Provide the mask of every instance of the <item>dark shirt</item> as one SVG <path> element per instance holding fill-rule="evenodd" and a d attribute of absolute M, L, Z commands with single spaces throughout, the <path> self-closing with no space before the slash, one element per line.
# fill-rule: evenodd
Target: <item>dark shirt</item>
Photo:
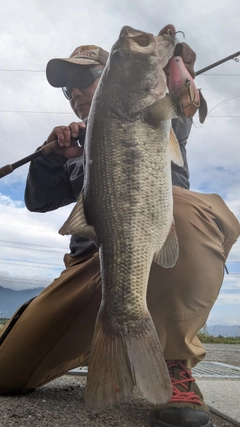
<path fill-rule="evenodd" d="M 25 202 L 28 210 L 36 212 L 46 212 L 51 211 L 74 202 L 77 200 L 83 185 L 83 180 L 84 176 L 83 169 L 83 156 L 67 160 L 62 156 L 55 153 L 51 153 L 46 156 L 42 155 L 31 162 L 27 178 L 25 193 Z M 172 183 L 174 185 L 189 189 L 189 173 L 186 152 L 186 146 L 192 123 L 190 119 L 184 118 L 182 123 L 177 119 L 173 119 L 172 124 L 179 143 L 185 166 L 181 167 L 172 162 Z M 72 236 L 70 242 L 70 255 L 73 257 L 84 256 L 96 249 L 95 245 L 89 239 L 79 236 Z"/>

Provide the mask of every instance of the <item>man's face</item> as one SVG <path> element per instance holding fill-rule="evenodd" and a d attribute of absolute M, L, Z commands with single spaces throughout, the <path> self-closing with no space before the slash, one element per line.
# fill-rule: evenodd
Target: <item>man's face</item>
<path fill-rule="evenodd" d="M 64 94 L 68 97 L 71 107 L 74 112 L 80 119 L 84 119 L 88 116 L 92 100 L 94 94 L 100 78 L 102 70 L 105 68 L 101 65 L 97 65 L 93 67 L 83 66 L 77 66 L 72 72 L 69 76 L 69 83 L 63 90 Z"/>
<path fill-rule="evenodd" d="M 97 78 L 92 85 L 85 89 L 79 89 L 74 87 L 72 91 L 72 97 L 69 102 L 70 102 L 71 107 L 75 114 L 82 120 L 88 116 L 93 96 L 97 87 L 99 80 L 99 78 Z"/>

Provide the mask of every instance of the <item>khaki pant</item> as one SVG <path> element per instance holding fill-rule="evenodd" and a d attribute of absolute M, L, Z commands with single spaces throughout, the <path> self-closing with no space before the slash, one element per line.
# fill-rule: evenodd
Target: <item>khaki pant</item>
<path fill-rule="evenodd" d="M 170 269 L 165 269 L 153 263 L 150 274 L 148 289 L 148 306 L 152 316 L 161 342 L 166 360 L 184 360 L 187 367 L 192 367 L 204 358 L 205 351 L 196 335 L 206 321 L 220 290 L 223 278 L 225 261 L 232 246 L 239 236 L 240 230 L 239 222 L 219 196 L 196 193 L 173 186 L 174 202 L 174 214 L 180 249 L 179 257 L 175 266 Z M 101 283 L 98 254 L 96 251 L 85 258 L 72 258 L 66 254 L 64 259 L 66 268 L 57 279 L 29 304 L 10 331 L 6 333 L 7 325 L 1 333 L 4 338 L 0 347 L 0 392 L 22 391 L 40 386 L 78 366 L 87 365 L 95 321 L 101 299 Z"/>

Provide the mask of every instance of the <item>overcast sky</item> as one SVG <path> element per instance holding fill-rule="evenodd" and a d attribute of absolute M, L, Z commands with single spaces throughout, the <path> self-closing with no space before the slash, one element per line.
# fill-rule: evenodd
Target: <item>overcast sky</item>
<path fill-rule="evenodd" d="M 120 0 L 84 1 L 74 0 L 1 0 L 0 5 L 0 109 L 1 148 L 0 166 L 14 162 L 30 154 L 45 141 L 54 126 L 68 124 L 76 119 L 60 90 L 51 87 L 46 80 L 45 71 L 47 62 L 54 57 L 68 57 L 77 46 L 83 44 L 97 44 L 108 50 L 117 39 L 122 26 L 126 25 L 155 34 L 168 23 L 174 24 L 177 30 L 185 33 L 185 40 L 197 52 L 196 71 L 240 50 L 240 0 L 181 0 Z M 239 167 L 240 139 L 240 63 L 232 60 L 196 78 L 197 87 L 201 88 L 208 103 L 209 114 L 204 124 L 200 125 L 196 115 L 188 146 L 188 154 L 191 177 L 191 190 L 219 194 L 240 220 L 240 171 Z M 63 269 L 62 256 L 68 249 L 69 238 L 58 235 L 57 231 L 66 218 L 72 206 L 46 214 L 28 213 L 23 201 L 24 188 L 28 165 L 24 166 L 0 180 L 0 282 L 13 289 L 21 289 L 29 287 L 47 286 Z M 231 275 L 226 277 L 218 300 L 209 318 L 209 323 L 219 323 L 240 324 L 240 241 L 232 249 L 227 265 Z M 179 33 L 180 42 L 184 40 Z"/>

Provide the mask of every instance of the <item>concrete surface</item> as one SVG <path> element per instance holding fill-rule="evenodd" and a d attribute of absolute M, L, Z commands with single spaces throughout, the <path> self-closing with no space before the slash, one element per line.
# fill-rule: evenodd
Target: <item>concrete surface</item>
<path fill-rule="evenodd" d="M 216 366 L 212 369 L 221 374 L 221 370 L 223 377 L 221 378 L 201 377 L 201 376 L 194 374 L 197 382 L 202 392 L 206 402 L 213 410 L 229 417 L 235 421 L 236 425 L 240 427 L 240 344 L 204 344 L 206 351 L 206 356 L 205 361 L 196 366 L 196 370 L 201 365 L 207 364 L 212 362 Z M 236 378 L 232 377 L 233 373 L 236 375 Z"/>
<path fill-rule="evenodd" d="M 38 389 L 34 393 L 20 396 L 0 396 L 0 427 L 104 427 L 150 427 L 149 416 L 151 406 L 136 392 L 122 403 L 101 413 L 86 410 L 84 396 L 86 377 L 65 375 Z M 213 427 L 240 427 L 240 378 L 206 378 L 194 374 L 195 378 L 203 393 L 206 402 L 212 410 L 212 417 Z M 207 352 L 206 360 L 216 362 L 227 363 L 240 368 L 240 345 L 211 345 L 205 345 Z"/>
<path fill-rule="evenodd" d="M 228 419 L 229 418 L 238 425 L 240 426 L 240 368 L 232 365 L 217 362 L 203 361 L 198 364 L 196 368 L 196 374 L 193 368 L 193 375 L 196 379 L 196 381 L 204 397 L 205 401 L 211 409 L 216 411 L 216 414 L 220 413 Z M 87 372 L 87 367 L 83 367 L 83 368 L 70 371 L 69 374 L 75 376 L 82 376 L 86 378 Z M 218 379 L 217 376 L 223 376 Z M 233 378 L 235 374 L 236 378 Z"/>
<path fill-rule="evenodd" d="M 33 393 L 27 395 L 13 396 L 0 396 L 0 427 L 113 427 L 150 427 L 149 414 L 150 416 L 150 405 L 136 392 L 120 404 L 99 413 L 93 411 L 87 410 L 84 398 L 84 390 L 86 381 L 86 377 L 74 376 L 67 376 L 65 375 L 38 389 Z M 235 409 L 239 404 L 239 393 L 238 393 L 240 382 L 236 382 L 237 389 L 233 388 L 233 382 L 229 383 L 230 393 L 225 386 L 226 380 L 221 381 L 211 380 L 200 380 L 199 382 L 210 406 L 214 405 L 226 413 L 226 407 L 229 407 L 229 400 Z M 240 427 L 240 423 L 235 420 L 229 420 L 212 412 L 212 427 Z M 224 397 L 226 405 L 219 405 L 217 401 L 221 397 L 221 393 L 218 393 L 219 389 L 225 389 Z M 239 418 L 236 412 L 235 417 Z M 213 399 L 217 396 L 216 400 Z"/>
<path fill-rule="evenodd" d="M 223 414 L 226 415 L 240 424 L 240 379 L 218 379 L 214 378 L 200 379 L 196 377 L 198 386 L 199 386 L 204 397 L 205 402 L 211 407 Z"/>
<path fill-rule="evenodd" d="M 193 374 L 206 402 L 211 409 L 223 415 L 228 419 L 229 418 L 233 421 L 239 422 L 239 427 L 240 425 L 240 368 L 236 368 L 235 374 L 239 376 L 239 378 L 228 378 L 227 376 L 228 372 L 234 371 L 235 366 L 220 363 L 210 362 L 211 368 L 210 375 L 214 375 L 214 371 L 216 371 L 217 375 L 226 375 L 222 378 L 210 377 L 206 378 Z M 87 367 L 75 369 L 69 372 L 70 375 L 77 376 L 82 376 L 86 378 L 87 372 Z M 202 364 L 202 371 L 206 370 L 205 365 L 209 365 L 210 364 L 205 362 L 200 362 L 198 371 Z M 204 372 L 208 375 L 208 371 Z"/>

